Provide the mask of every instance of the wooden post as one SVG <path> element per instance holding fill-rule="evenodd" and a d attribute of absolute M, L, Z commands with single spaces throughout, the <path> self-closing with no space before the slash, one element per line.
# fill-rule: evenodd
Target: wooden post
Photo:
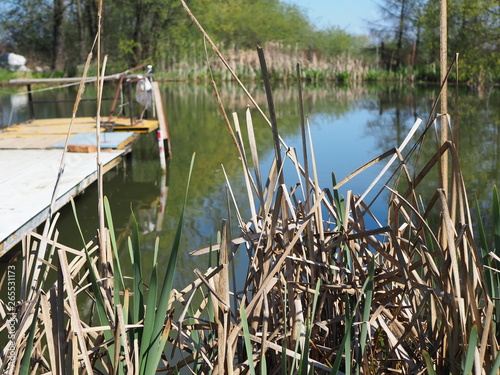
<path fill-rule="evenodd" d="M 163 143 L 162 150 L 164 152 L 164 156 L 167 158 L 171 157 L 170 137 L 169 135 L 168 122 L 166 117 L 162 100 L 161 93 L 158 82 L 154 81 L 152 82 L 154 103 L 156 109 L 157 117 L 159 125 L 159 132 L 161 132 L 158 141 Z"/>
<path fill-rule="evenodd" d="M 440 77 L 442 86 L 441 97 L 441 147 L 448 139 L 448 126 L 447 115 L 448 111 L 447 102 L 447 23 L 447 0 L 441 0 L 440 3 Z M 444 196 L 443 199 L 445 205 L 447 206 L 449 197 L 448 190 L 448 151 L 444 151 L 441 157 L 440 170 L 441 187 Z M 442 248 L 446 249 L 448 245 L 448 239 L 446 235 L 446 231 L 442 231 L 440 240 Z M 444 225 L 444 216 L 442 219 Z"/>
<path fill-rule="evenodd" d="M 157 133 L 157 137 L 159 153 L 160 163 L 162 173 L 166 173 L 166 158 L 162 133 L 161 128 L 158 128 Z"/>
<path fill-rule="evenodd" d="M 443 87 L 441 95 L 441 145 L 448 141 L 448 126 L 447 115 L 448 111 L 447 100 L 447 84 L 446 80 L 447 70 L 447 0 L 441 0 L 440 5 L 440 76 Z M 441 163 L 441 184 L 447 198 L 448 196 L 448 153 L 446 152 L 442 154 Z"/>

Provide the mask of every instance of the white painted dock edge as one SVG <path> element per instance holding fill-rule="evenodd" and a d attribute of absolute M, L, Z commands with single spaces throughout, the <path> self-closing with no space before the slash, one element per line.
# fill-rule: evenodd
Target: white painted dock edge
<path fill-rule="evenodd" d="M 62 150 L 0 150 L 0 257 L 21 240 L 23 236 L 46 220 L 52 195 L 61 160 Z M 97 179 L 96 153 L 66 153 L 65 166 L 58 192 L 58 196 L 55 207 L 56 211 L 69 202 L 72 197 L 80 193 Z M 106 168 L 110 168 L 119 162 L 124 150 L 112 150 L 101 153 L 101 161 Z"/>

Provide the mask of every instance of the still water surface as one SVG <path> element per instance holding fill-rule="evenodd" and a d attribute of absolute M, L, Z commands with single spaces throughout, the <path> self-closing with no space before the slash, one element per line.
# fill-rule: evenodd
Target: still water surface
<path fill-rule="evenodd" d="M 227 193 L 223 167 L 228 176 L 244 219 L 250 218 L 241 164 L 210 87 L 192 84 L 166 83 L 161 86 L 169 124 L 173 157 L 168 163 L 167 175 L 161 174 L 155 134 L 143 135 L 131 155 L 117 168 L 105 176 L 104 190 L 111 203 L 116 228 L 121 233 L 120 246 L 124 255 L 128 254 L 126 237 L 131 233 L 132 211 L 139 222 L 145 266 L 151 260 L 156 236 L 160 239 L 160 264 L 166 264 L 181 210 L 191 156 L 197 154 L 189 193 L 177 272 L 177 285 L 184 285 L 194 278 L 193 268 L 205 269 L 208 259 L 189 257 L 189 252 L 213 244 L 222 220 L 229 217 L 235 223 L 234 208 L 228 214 Z M 438 87 L 352 86 L 348 87 L 315 86 L 303 88 L 304 108 L 310 127 L 321 188 L 332 188 L 332 171 L 338 182 L 360 166 L 388 150 L 399 146 L 418 117 L 427 120 L 434 99 L 438 93 Z M 492 187 L 499 183 L 500 109 L 499 89 L 482 97 L 463 88 L 460 93 L 458 130 L 461 164 L 469 194 L 478 194 L 484 217 L 490 217 Z M 302 161 L 302 146 L 297 88 L 280 85 L 273 89 L 279 131 L 286 144 L 297 149 L 298 156 Z M 250 106 L 258 144 L 262 173 L 266 176 L 274 154 L 271 130 L 255 109 Z M 94 186 L 76 200 L 78 215 L 87 239 L 93 238 L 97 226 L 97 192 Z M 219 88 L 229 118 L 235 111 L 244 130 L 246 108 L 251 103 L 240 88 L 230 84 L 222 84 Z M 28 119 L 27 99 L 23 96 L 0 95 L 2 125 Z M 75 247 L 81 246 L 72 210 L 68 207 L 63 209 L 59 220 L 60 242 Z M 340 189 L 343 195 L 348 190 L 361 195 L 385 164 L 381 162 L 355 178 Z M 71 116 L 72 103 L 54 105 L 37 105 L 35 111 L 38 118 Z M 372 210 L 382 223 L 386 216 L 387 193 L 385 191 L 375 202 Z M 267 114 L 265 95 L 262 86 L 252 84 L 248 89 Z M 35 99 L 49 99 L 55 96 L 66 98 L 75 96 L 74 90 L 69 89 L 62 93 L 43 92 L 35 95 Z M 295 170 L 288 161 L 284 172 L 289 187 L 297 182 Z M 421 158 L 426 161 L 435 151 L 432 141 L 425 143 Z M 84 102 L 79 115 L 95 115 L 95 105 Z M 429 197 L 437 186 L 437 179 L 428 183 Z M 383 178 L 374 191 L 378 192 L 388 180 Z M 433 130 L 427 133 L 431 140 L 434 136 Z M 419 136 L 418 131 L 408 149 Z M 86 95 L 93 95 L 91 88 Z"/>

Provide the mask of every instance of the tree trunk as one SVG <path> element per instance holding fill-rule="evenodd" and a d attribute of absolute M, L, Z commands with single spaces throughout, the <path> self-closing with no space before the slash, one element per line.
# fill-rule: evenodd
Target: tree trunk
<path fill-rule="evenodd" d="M 77 18 L 78 34 L 80 49 L 80 53 L 79 57 L 81 61 L 85 61 L 87 42 L 86 44 L 83 20 L 83 16 L 82 5 L 81 0 L 77 0 L 76 4 L 77 10 Z"/>
<path fill-rule="evenodd" d="M 96 0 L 85 0 L 84 3 L 85 19 L 85 23 L 87 27 L 88 33 L 89 33 L 87 37 L 92 41 L 96 37 L 98 28 L 97 22 L 98 6 Z"/>
<path fill-rule="evenodd" d="M 420 26 L 417 26 L 417 32 L 415 44 L 413 59 L 413 63 L 412 68 L 414 68 L 418 58 L 420 42 L 421 28 Z"/>
<path fill-rule="evenodd" d="M 142 58 L 142 38 L 143 16 L 143 6 L 142 1 L 138 0 L 136 4 L 135 19 L 135 27 L 133 37 L 135 44 L 134 46 L 135 60 L 132 65 L 137 65 L 141 62 Z"/>
<path fill-rule="evenodd" d="M 399 21 L 398 34 L 397 41 L 396 62 L 396 68 L 400 66 L 402 59 L 402 43 L 404 31 L 405 23 L 405 10 L 406 0 L 402 0 L 400 16 Z"/>
<path fill-rule="evenodd" d="M 52 71 L 64 71 L 65 65 L 64 42 L 64 31 L 63 27 L 64 11 L 64 0 L 54 0 L 53 19 L 53 43 L 52 66 Z"/>

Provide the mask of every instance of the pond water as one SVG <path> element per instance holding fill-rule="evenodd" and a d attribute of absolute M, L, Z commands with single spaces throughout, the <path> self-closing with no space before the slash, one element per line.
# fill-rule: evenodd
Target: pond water
<path fill-rule="evenodd" d="M 186 210 L 177 273 L 177 285 L 185 285 L 195 277 L 193 269 L 207 267 L 207 257 L 190 257 L 188 252 L 208 246 L 215 241 L 222 219 L 230 218 L 235 223 L 234 207 L 228 215 L 227 193 L 224 170 L 227 174 L 244 220 L 250 218 L 244 178 L 240 161 L 215 99 L 211 86 L 175 83 L 165 83 L 161 85 L 171 137 L 172 155 L 166 176 L 161 173 L 155 134 L 143 135 L 128 158 L 119 166 L 105 176 L 104 190 L 110 201 L 116 228 L 121 233 L 120 246 L 123 253 L 128 255 L 126 237 L 131 233 L 132 211 L 139 222 L 145 266 L 151 261 L 156 237 L 160 239 L 160 264 L 166 264 L 181 211 L 191 156 L 196 152 L 196 157 Z M 310 127 L 320 186 L 332 189 L 332 171 L 338 182 L 366 162 L 401 144 L 417 118 L 422 118 L 425 126 L 434 98 L 440 93 L 437 86 L 368 86 L 358 85 L 343 87 L 322 85 L 303 87 L 304 108 Z M 459 146 L 462 170 L 470 196 L 479 196 L 483 217 L 491 217 L 491 193 L 494 185 L 499 183 L 500 109 L 500 90 L 495 90 L 482 97 L 466 89 L 461 89 L 458 104 L 453 111 L 459 114 Z M 286 144 L 297 149 L 298 158 L 302 161 L 302 144 L 297 87 L 280 84 L 272 87 L 279 132 Z M 97 190 L 93 186 L 76 199 L 78 215 L 87 239 L 94 237 L 97 226 Z M 262 173 L 266 177 L 274 154 L 271 130 L 255 109 L 250 105 L 257 140 Z M 229 119 L 234 111 L 245 130 L 245 113 L 250 101 L 241 89 L 232 84 L 223 83 L 218 88 Z M 28 119 L 27 101 L 24 95 L 0 95 L 0 119 L 3 125 Z M 71 208 L 65 207 L 58 221 L 61 242 L 69 246 L 82 247 Z M 349 190 L 361 195 L 386 163 L 382 162 L 370 168 L 339 189 L 343 195 Z M 39 105 L 34 109 L 38 118 L 70 116 L 72 103 L 55 105 Z M 368 203 L 382 188 L 382 193 L 374 203 L 371 209 L 382 223 L 386 219 L 387 191 L 383 189 L 384 178 L 367 198 Z M 251 84 L 247 89 L 268 114 L 264 89 L 260 84 Z M 42 92 L 35 94 L 35 99 L 50 99 L 56 95 L 66 98 L 75 96 L 74 89 L 68 89 L 63 93 Z M 288 161 L 284 171 L 288 187 L 297 182 L 295 168 Z M 85 103 L 79 115 L 95 114 L 95 104 Z M 426 160 L 435 152 L 435 148 L 422 149 L 421 159 Z M 437 179 L 428 183 L 429 195 L 437 188 Z M 420 133 L 419 129 L 407 147 L 412 147 Z M 93 95 L 90 87 L 86 95 Z M 233 235 L 239 235 L 233 227 Z"/>

